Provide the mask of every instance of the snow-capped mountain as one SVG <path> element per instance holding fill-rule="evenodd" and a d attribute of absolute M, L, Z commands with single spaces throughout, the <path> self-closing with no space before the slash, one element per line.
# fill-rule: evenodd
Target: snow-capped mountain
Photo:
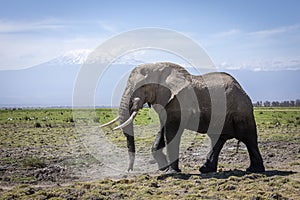
<path fill-rule="evenodd" d="M 105 62 L 109 61 L 109 62 L 114 58 L 109 55 L 104 56 L 104 58 L 97 57 L 97 52 L 93 52 L 93 50 L 89 49 L 77 49 L 75 50 L 67 51 L 56 58 L 45 63 L 52 65 L 81 65 L 87 62 L 91 63 L 101 62 Z M 137 59 L 135 54 L 128 54 L 126 55 L 121 57 L 113 61 L 115 62 L 112 63 L 117 64 L 136 65 L 147 62 L 142 60 L 144 59 Z M 93 54 L 89 59 L 88 61 L 87 61 L 88 57 L 92 54 Z"/>
<path fill-rule="evenodd" d="M 88 56 L 92 51 L 93 50 L 87 49 L 78 49 L 74 50 L 68 51 L 64 53 L 58 57 L 48 62 L 49 64 L 58 65 L 79 65 L 83 64 L 86 60 Z"/>

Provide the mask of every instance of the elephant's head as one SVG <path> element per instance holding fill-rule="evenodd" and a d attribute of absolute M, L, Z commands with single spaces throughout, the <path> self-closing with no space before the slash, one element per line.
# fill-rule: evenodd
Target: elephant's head
<path fill-rule="evenodd" d="M 190 85 L 191 81 L 190 75 L 185 69 L 178 65 L 171 63 L 156 63 L 154 64 L 144 64 L 137 67 L 132 71 L 127 82 L 127 84 L 121 100 L 119 111 L 119 118 L 121 125 L 120 125 L 114 129 L 122 129 L 124 134 L 127 138 L 127 144 L 129 156 L 130 161 L 128 170 L 132 170 L 134 162 L 135 156 L 135 148 L 133 124 L 133 119 L 146 102 L 149 105 L 154 105 L 158 104 L 164 107 L 173 100 L 174 97 L 182 90 Z"/>

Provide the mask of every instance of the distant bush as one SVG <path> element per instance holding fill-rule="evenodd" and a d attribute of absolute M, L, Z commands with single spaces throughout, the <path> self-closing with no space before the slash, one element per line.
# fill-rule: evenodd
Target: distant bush
<path fill-rule="evenodd" d="M 74 121 L 73 117 L 69 117 L 64 121 L 73 123 Z"/>
<path fill-rule="evenodd" d="M 93 120 L 95 123 L 98 123 L 100 119 L 99 117 L 94 117 Z"/>
<path fill-rule="evenodd" d="M 37 128 L 41 128 L 42 127 L 40 122 L 36 121 L 38 122 L 35 122 L 34 127 Z"/>

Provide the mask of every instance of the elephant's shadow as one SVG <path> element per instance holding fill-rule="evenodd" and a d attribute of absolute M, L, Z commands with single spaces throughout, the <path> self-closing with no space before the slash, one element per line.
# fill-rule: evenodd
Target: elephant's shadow
<path fill-rule="evenodd" d="M 255 179 L 259 178 L 263 176 L 269 177 L 276 176 L 286 176 L 297 173 L 297 172 L 290 171 L 272 170 L 268 170 L 264 172 L 258 173 L 251 173 L 240 170 L 229 170 L 231 171 L 216 172 L 212 173 L 200 174 L 184 173 L 164 174 L 159 176 L 157 180 L 163 180 L 169 177 L 172 177 L 176 179 L 188 180 L 189 179 L 193 176 L 197 176 L 203 179 L 217 178 L 218 179 L 226 179 L 233 176 L 238 177 L 244 177 L 250 179 Z"/>

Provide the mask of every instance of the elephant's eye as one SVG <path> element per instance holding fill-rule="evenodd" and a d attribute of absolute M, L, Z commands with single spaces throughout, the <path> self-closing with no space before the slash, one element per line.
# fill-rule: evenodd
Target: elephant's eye
<path fill-rule="evenodd" d="M 147 74 L 146 69 L 144 68 L 140 70 L 140 73 L 144 76 L 148 75 Z"/>

